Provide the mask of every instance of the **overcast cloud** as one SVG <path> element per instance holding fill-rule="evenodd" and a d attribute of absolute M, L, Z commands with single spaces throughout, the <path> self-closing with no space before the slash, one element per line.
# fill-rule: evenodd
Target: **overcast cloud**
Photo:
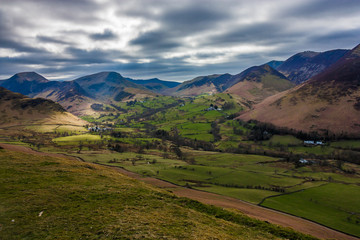
<path fill-rule="evenodd" d="M 236 74 L 253 65 L 260 65 L 271 60 L 284 60 L 298 52 L 309 50 L 316 51 L 324 51 L 334 49 L 351 49 L 360 43 L 360 5 L 358 0 L 237 0 L 131 0 L 1 0 L 0 9 L 0 79 L 5 79 L 18 72 L 35 71 L 50 79 L 69 80 L 99 71 L 116 71 L 127 77 L 138 78 L 151 78 L 156 77 L 166 80 L 184 81 L 200 75 L 207 75 L 215 73 L 225 73 Z"/>

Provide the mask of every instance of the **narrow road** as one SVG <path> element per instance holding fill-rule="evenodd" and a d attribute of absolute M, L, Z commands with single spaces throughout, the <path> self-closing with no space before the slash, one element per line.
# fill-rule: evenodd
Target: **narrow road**
<path fill-rule="evenodd" d="M 226 208 L 236 209 L 251 217 L 266 221 L 286 227 L 290 227 L 297 231 L 308 234 L 323 239 L 353 240 L 357 240 L 358 238 L 345 234 L 310 221 L 297 217 L 248 203 L 237 199 L 216 194 L 192 189 L 186 188 L 164 181 L 150 177 L 143 177 L 142 175 L 128 171 L 118 167 L 107 166 L 125 175 L 139 180 L 157 187 L 166 189 L 171 191 L 176 195 L 180 197 L 186 197 L 204 203 Z M 56 157 L 66 157 L 75 160 L 80 160 L 77 158 L 61 154 L 38 152 L 27 147 L 0 143 L 0 146 L 8 150 L 17 151 L 39 155 L 44 155 Z"/>

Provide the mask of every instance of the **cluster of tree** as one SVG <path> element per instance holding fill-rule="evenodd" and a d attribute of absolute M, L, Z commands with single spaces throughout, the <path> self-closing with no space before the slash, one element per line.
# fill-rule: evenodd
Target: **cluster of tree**
<path fill-rule="evenodd" d="M 108 144 L 108 149 L 121 153 L 125 152 L 128 149 L 126 145 L 117 143 L 115 144 Z"/>
<path fill-rule="evenodd" d="M 126 113 L 128 112 L 128 110 L 114 104 L 110 104 L 112 107 L 119 111 Z"/>
<path fill-rule="evenodd" d="M 173 142 L 175 145 L 180 146 L 188 146 L 196 150 L 201 149 L 205 151 L 214 151 L 215 149 L 214 145 L 211 143 L 206 141 L 202 141 L 194 139 L 186 138 L 180 135 L 178 129 L 175 127 L 169 132 L 161 129 L 153 131 L 152 134 L 153 137 L 163 139 L 163 140 L 167 140 Z"/>
<path fill-rule="evenodd" d="M 239 113 L 234 113 L 230 114 L 228 117 L 227 115 L 227 119 L 229 119 L 230 120 L 235 118 L 239 116 L 241 114 Z"/>
<path fill-rule="evenodd" d="M 214 142 L 220 141 L 221 140 L 220 127 L 220 125 L 219 127 L 216 121 L 215 121 L 211 123 L 211 127 L 210 134 L 212 134 L 214 138 Z"/>
<path fill-rule="evenodd" d="M 235 188 L 258 189 L 272 191 L 284 193 L 285 191 L 285 189 L 284 188 L 279 186 L 267 187 L 259 185 L 249 185 L 243 186 L 245 185 L 231 184 L 224 184 L 215 182 L 211 182 L 211 184 L 227 187 Z"/>
<path fill-rule="evenodd" d="M 265 123 L 254 120 L 252 120 L 245 122 L 241 120 L 237 120 L 239 124 L 251 130 L 250 136 L 252 139 L 250 140 L 263 140 L 264 137 L 262 133 L 266 132 L 272 135 L 274 134 L 283 135 L 292 135 L 299 139 L 304 140 L 310 140 L 308 139 L 314 140 L 335 141 L 343 139 L 360 139 L 360 135 L 351 133 L 344 132 L 340 133 L 334 133 L 329 130 L 324 129 L 323 131 L 319 132 L 314 131 L 310 132 L 306 132 L 297 130 L 291 128 L 291 129 L 284 127 L 278 127 L 270 123 Z"/>
<path fill-rule="evenodd" d="M 234 102 L 225 102 L 222 107 L 223 110 L 228 110 L 236 108 L 236 106 Z"/>

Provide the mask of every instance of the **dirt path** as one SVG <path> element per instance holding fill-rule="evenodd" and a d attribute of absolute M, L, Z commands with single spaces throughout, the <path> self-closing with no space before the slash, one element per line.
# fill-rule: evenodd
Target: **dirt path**
<path fill-rule="evenodd" d="M 308 234 L 323 239 L 355 240 L 360 238 L 353 237 L 318 224 L 298 217 L 293 216 L 273 210 L 265 208 L 233 198 L 207 192 L 186 188 L 164 181 L 154 178 L 148 177 L 144 177 L 138 174 L 116 167 L 110 167 L 127 176 L 137 179 L 152 185 L 170 190 L 176 195 L 181 197 L 185 197 L 199 201 L 206 204 L 209 204 L 225 208 L 230 208 L 239 210 L 248 216 L 283 226 L 292 228 L 300 232 Z M 69 156 L 62 154 L 38 152 L 27 147 L 0 143 L 0 146 L 9 150 L 45 156 L 62 157 L 66 157 L 75 160 L 79 160 L 78 158 Z"/>
<path fill-rule="evenodd" d="M 207 192 L 187 188 L 154 178 L 148 177 L 144 177 L 138 174 L 119 168 L 117 168 L 119 172 L 131 177 L 161 188 L 165 188 L 171 190 L 176 196 L 185 197 L 202 202 L 202 203 L 209 204 L 225 208 L 236 209 L 251 217 L 266 221 L 286 227 L 289 227 L 300 232 L 308 234 L 323 239 L 355 240 L 360 239 L 326 227 L 311 221 L 269 209 L 242 201 L 238 199 Z"/>

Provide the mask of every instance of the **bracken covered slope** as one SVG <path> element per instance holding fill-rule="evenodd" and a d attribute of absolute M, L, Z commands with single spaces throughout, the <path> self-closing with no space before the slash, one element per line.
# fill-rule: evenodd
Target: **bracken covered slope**
<path fill-rule="evenodd" d="M 87 123 L 86 122 L 71 114 L 65 111 L 65 110 L 60 104 L 56 103 L 51 100 L 39 98 L 29 98 L 21 94 L 12 92 L 4 88 L 0 87 L 0 126 L 4 127 L 21 125 L 42 124 L 65 124 L 81 126 Z"/>
<path fill-rule="evenodd" d="M 345 132 L 355 134 L 360 134 L 360 44 L 325 71 L 293 89 L 285 93 L 282 93 L 272 96 L 255 106 L 255 108 L 242 114 L 240 118 L 245 120 L 254 119 L 264 122 L 269 122 L 281 126 L 307 131 L 329 131 L 337 133 Z"/>

